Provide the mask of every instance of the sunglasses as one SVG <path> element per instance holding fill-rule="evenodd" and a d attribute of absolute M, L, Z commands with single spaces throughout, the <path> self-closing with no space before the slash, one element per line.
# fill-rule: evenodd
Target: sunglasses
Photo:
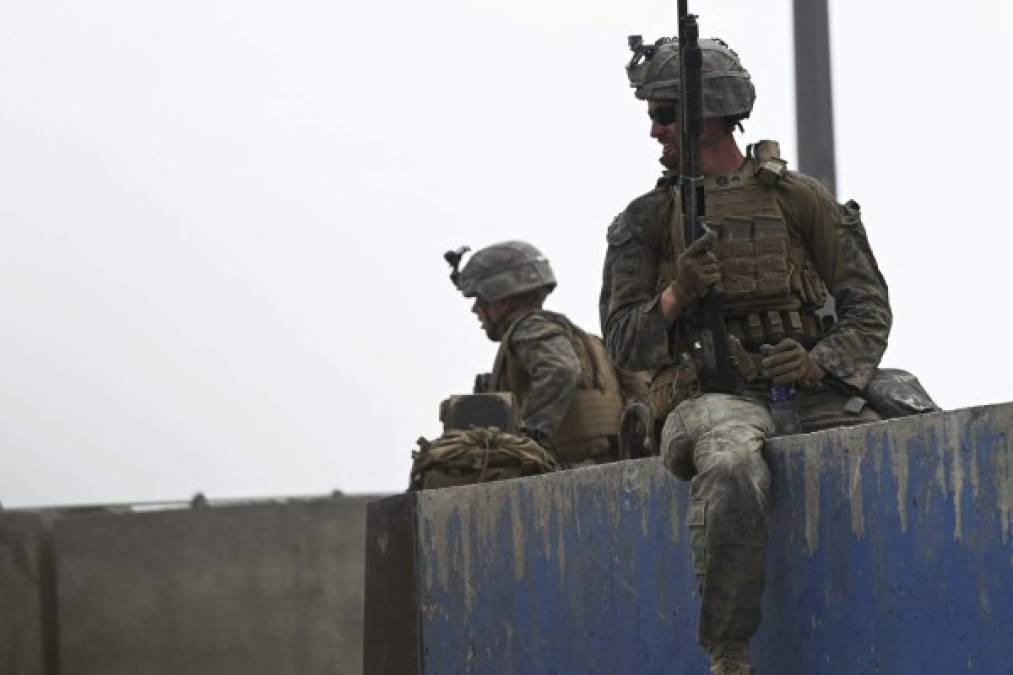
<path fill-rule="evenodd" d="M 673 124 L 677 118 L 678 109 L 675 107 L 662 107 L 648 110 L 648 115 L 652 121 L 665 126 Z"/>

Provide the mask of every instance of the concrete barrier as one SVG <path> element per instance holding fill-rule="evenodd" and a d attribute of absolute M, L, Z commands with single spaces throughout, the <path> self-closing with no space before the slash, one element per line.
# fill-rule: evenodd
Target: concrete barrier
<path fill-rule="evenodd" d="M 708 668 L 696 643 L 697 601 L 684 518 L 688 486 L 669 476 L 657 460 L 647 459 L 479 486 L 445 489 L 390 498 L 370 505 L 367 553 L 366 674 L 441 674 L 704 673 Z M 766 448 L 773 478 L 764 619 L 752 650 L 760 673 L 834 675 L 853 673 L 1013 673 L 1013 405 L 1005 404 L 899 420 L 772 441 Z M 397 631 L 384 630 L 380 618 L 404 617 Z M 397 593 L 388 592 L 394 572 L 403 578 Z M 396 667 L 379 655 L 403 655 Z"/>
<path fill-rule="evenodd" d="M 42 514 L 28 513 L 11 513 L 0 516 L 0 672 L 4 675 L 52 675 L 56 666 L 54 655 L 50 647 L 54 640 L 54 619 L 52 602 L 51 565 L 48 547 L 46 518 Z"/>
<path fill-rule="evenodd" d="M 129 507 L 0 512 L 0 675 L 359 675 L 362 671 L 362 620 L 364 576 L 365 507 L 372 497 L 338 497 L 221 504 L 195 508 L 148 509 Z"/>

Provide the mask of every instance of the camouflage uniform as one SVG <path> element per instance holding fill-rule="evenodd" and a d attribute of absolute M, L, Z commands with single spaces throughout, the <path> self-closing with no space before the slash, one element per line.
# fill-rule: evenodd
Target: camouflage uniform
<path fill-rule="evenodd" d="M 509 325 L 496 357 L 496 366 L 491 378 L 492 391 L 512 391 L 521 403 L 523 428 L 549 439 L 554 437 L 573 402 L 581 375 L 581 361 L 568 336 L 571 330 L 565 317 L 543 310 L 522 314 Z M 522 382 L 513 383 L 518 375 L 511 376 L 517 369 L 526 376 Z"/>
<path fill-rule="evenodd" d="M 608 362 L 600 339 L 584 332 L 561 314 L 541 309 L 522 313 L 513 319 L 504 333 L 489 382 L 489 391 L 510 391 L 518 398 L 522 411 L 522 429 L 537 439 L 543 439 L 570 463 L 611 461 L 615 459 L 617 426 L 622 404 L 619 382 L 612 366 Z"/>
<path fill-rule="evenodd" d="M 764 576 L 764 552 L 767 538 L 766 507 L 771 474 L 762 456 L 763 441 L 775 433 L 763 381 L 747 377 L 741 395 L 702 391 L 692 353 L 697 336 L 693 308 L 687 308 L 671 327 L 662 314 L 660 296 L 671 280 L 674 258 L 684 249 L 678 195 L 671 180 L 663 178 L 655 189 L 631 202 L 609 227 L 599 310 L 608 353 L 620 367 L 651 371 L 666 403 L 658 413 L 666 417 L 660 445 L 665 463 L 680 478 L 692 480 L 687 521 L 701 594 L 699 638 L 703 646 L 745 644 L 758 628 Z M 731 182 L 756 176 L 763 162 L 750 157 L 737 174 L 707 177 L 708 217 L 750 218 L 758 210 L 751 226 L 759 228 L 758 213 L 782 222 L 791 262 L 771 270 L 765 257 L 750 253 L 754 281 L 769 271 L 789 280 L 791 304 L 774 307 L 774 313 L 745 308 L 735 317 L 726 312 L 729 334 L 741 338 L 751 359 L 776 330 L 805 339 L 812 358 L 828 374 L 822 383 L 799 391 L 798 401 L 803 431 L 879 419 L 868 406 L 856 414 L 843 410 L 851 394 L 863 391 L 885 350 L 892 318 L 886 284 L 877 267 L 855 204 L 840 205 L 815 179 L 789 171 L 760 187 L 753 186 L 750 199 L 729 200 L 722 191 Z M 717 245 L 727 298 L 735 269 L 730 258 L 734 243 L 727 233 Z M 827 330 L 813 313 L 828 290 L 836 302 L 837 323 Z M 740 118 L 748 115 L 753 95 L 746 75 L 735 82 L 748 101 Z M 713 55 L 728 60 L 729 49 L 711 44 Z M 722 65 L 720 71 L 745 73 L 735 57 L 733 67 Z M 724 205 L 712 213 L 712 200 Z M 674 98 L 651 92 L 650 97 Z"/>
<path fill-rule="evenodd" d="M 612 461 L 617 458 L 617 437 L 624 400 L 620 375 L 610 362 L 600 338 L 586 333 L 561 314 L 540 309 L 541 301 L 555 288 L 556 280 L 548 262 L 536 248 L 525 242 L 510 241 L 492 245 L 476 252 L 458 274 L 455 267 L 466 249 L 448 253 L 456 270 L 451 278 L 464 295 L 485 303 L 513 302 L 516 306 L 497 319 L 490 338 L 500 342 L 492 373 L 476 378 L 476 392 L 511 391 L 520 402 L 522 431 L 557 453 L 562 460 L 571 463 Z"/>
<path fill-rule="evenodd" d="M 790 239 L 805 248 L 820 278 L 835 300 L 837 323 L 810 351 L 823 370 L 860 392 L 869 381 L 884 352 L 892 319 L 886 285 L 875 261 L 855 202 L 840 206 L 818 181 L 797 172 L 786 172 L 773 189 L 777 205 L 788 225 Z M 674 205 L 668 182 L 663 179 L 658 187 L 633 201 L 612 223 L 607 234 L 608 246 L 598 307 L 609 355 L 624 368 L 657 370 L 676 362 L 671 348 L 678 340 L 678 324 L 670 331 L 661 311 L 659 282 L 661 265 L 683 249 L 674 250 L 669 225 Z"/>
<path fill-rule="evenodd" d="M 763 578 L 763 553 L 766 540 L 766 502 L 770 477 L 761 453 L 764 439 L 772 435 L 774 428 L 762 389 L 747 387 L 742 396 L 693 391 L 696 381 L 689 383 L 664 426 L 661 445 L 666 464 L 680 477 L 692 477 L 689 515 L 695 571 L 700 577 L 702 595 L 700 637 L 702 644 L 748 639 L 758 627 Z M 816 180 L 790 172 L 778 182 L 773 192 L 793 242 L 807 249 L 820 278 L 836 301 L 838 321 L 813 347 L 810 354 L 832 378 L 858 393 L 867 385 L 885 348 L 891 320 L 886 284 L 878 270 L 855 205 L 840 206 Z M 669 328 L 660 308 L 661 265 L 682 250 L 673 250 L 669 228 L 674 204 L 672 191 L 664 184 L 632 202 L 610 227 L 599 308 L 609 356 L 623 367 L 660 373 L 677 366 L 681 334 L 693 332 L 684 318 Z M 799 391 L 799 407 L 804 431 L 878 419 L 868 407 L 855 416 L 842 410 L 848 396 L 827 386 Z"/>

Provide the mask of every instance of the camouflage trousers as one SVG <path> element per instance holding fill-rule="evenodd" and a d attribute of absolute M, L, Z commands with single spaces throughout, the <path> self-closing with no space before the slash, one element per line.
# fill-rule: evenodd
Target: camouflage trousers
<path fill-rule="evenodd" d="M 698 578 L 701 600 L 698 640 L 705 648 L 719 643 L 748 641 L 758 628 L 764 579 L 764 558 L 767 539 L 766 508 L 770 484 L 770 472 L 762 453 L 764 440 L 774 434 L 774 424 L 763 394 L 747 391 L 744 395 L 706 394 L 681 402 L 668 417 L 662 431 L 661 450 L 666 467 L 685 479 L 685 467 L 691 463 L 695 473 L 691 480 L 687 517 L 694 571 Z M 867 406 L 860 415 L 843 411 L 847 397 L 835 392 L 799 393 L 800 418 L 805 431 L 877 420 L 879 416 Z"/>

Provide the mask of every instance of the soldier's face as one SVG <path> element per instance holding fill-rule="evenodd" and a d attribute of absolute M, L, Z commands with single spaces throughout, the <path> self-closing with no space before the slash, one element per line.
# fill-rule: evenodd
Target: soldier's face
<path fill-rule="evenodd" d="M 485 302 L 476 297 L 472 307 L 472 312 L 476 314 L 484 331 L 489 339 L 493 341 L 498 341 L 500 337 L 498 328 L 501 320 L 507 309 L 507 305 L 504 301 L 490 302 Z"/>
<path fill-rule="evenodd" d="M 675 165 L 679 162 L 681 150 L 681 133 L 679 121 L 677 117 L 677 101 L 652 99 L 648 103 L 648 114 L 651 120 L 650 136 L 659 142 L 662 146 L 662 162 L 667 166 L 671 164 Z"/>

